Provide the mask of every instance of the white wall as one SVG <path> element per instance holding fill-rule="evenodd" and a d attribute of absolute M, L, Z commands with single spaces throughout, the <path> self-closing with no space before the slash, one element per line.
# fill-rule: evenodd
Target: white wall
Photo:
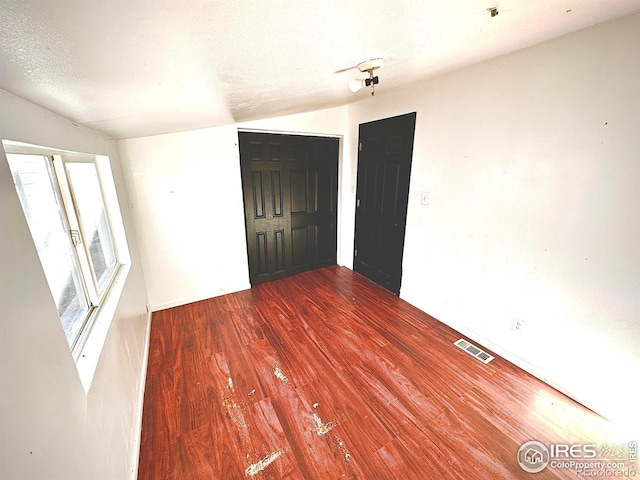
<path fill-rule="evenodd" d="M 13 184 L 4 153 L 0 148 L 0 223 L 2 230 L 0 243 L 0 391 L 0 477 L 13 480 L 57 479 L 118 480 L 135 477 L 137 461 L 148 322 L 145 306 L 146 294 L 128 213 L 122 212 L 132 258 L 132 265 L 89 392 L 85 395 L 33 242 Z M 120 202 L 123 208 L 127 203 L 114 142 L 0 90 L 0 138 L 25 142 L 56 148 L 109 155 Z"/>
<path fill-rule="evenodd" d="M 640 13 L 428 81 L 391 95 L 378 94 L 349 108 L 350 137 L 355 138 L 359 123 L 417 110 L 417 117 L 401 297 L 546 380 L 598 412 L 613 419 L 638 422 L 640 317 L 640 65 L 634 46 L 640 44 Z M 526 321 L 521 335 L 511 331 L 513 317 Z M 430 191 L 430 206 L 420 206 L 420 191 Z M 344 155 L 353 159 L 357 154 L 355 141 Z M 378 92 L 384 92 L 383 77 Z"/>
<path fill-rule="evenodd" d="M 250 288 L 246 244 L 237 129 L 245 129 L 335 135 L 345 130 L 346 108 L 337 108 L 324 111 L 186 132 L 139 138 L 119 141 L 118 145 L 131 198 L 150 304 L 153 311 Z"/>

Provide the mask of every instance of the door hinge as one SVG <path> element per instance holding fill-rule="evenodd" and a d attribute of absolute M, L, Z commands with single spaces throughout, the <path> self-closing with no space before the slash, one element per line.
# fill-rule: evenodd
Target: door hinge
<path fill-rule="evenodd" d="M 70 233 L 71 239 L 74 246 L 77 246 L 82 243 L 81 240 L 80 232 L 77 230 L 71 230 Z"/>
<path fill-rule="evenodd" d="M 354 251 L 354 257 L 357 257 L 358 255 L 358 251 L 356 248 Z"/>
<path fill-rule="evenodd" d="M 362 151 L 363 145 L 361 141 L 359 144 L 359 151 Z"/>
<path fill-rule="evenodd" d="M 360 199 L 357 199 L 356 202 L 356 207 L 359 208 L 360 206 Z"/>

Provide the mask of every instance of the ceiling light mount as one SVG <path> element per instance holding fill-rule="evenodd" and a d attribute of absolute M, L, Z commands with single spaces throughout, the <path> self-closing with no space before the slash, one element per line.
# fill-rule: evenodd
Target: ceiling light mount
<path fill-rule="evenodd" d="M 349 88 L 354 93 L 365 87 L 371 87 L 371 91 L 372 97 L 375 93 L 374 86 L 379 83 L 378 77 L 373 75 L 373 72 L 381 67 L 383 63 L 383 58 L 375 58 L 359 63 L 357 67 L 361 73 L 369 72 L 369 78 L 361 79 L 356 78 L 349 82 Z"/>
<path fill-rule="evenodd" d="M 369 72 L 378 69 L 383 65 L 384 59 L 382 58 L 375 58 L 359 63 L 357 67 L 362 72 Z"/>

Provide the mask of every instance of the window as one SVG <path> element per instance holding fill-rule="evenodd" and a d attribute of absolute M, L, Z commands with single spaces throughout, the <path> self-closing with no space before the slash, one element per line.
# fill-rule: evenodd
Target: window
<path fill-rule="evenodd" d="M 96 156 L 41 149 L 34 147 L 4 142 L 7 158 L 12 174 L 14 183 L 23 209 L 69 345 L 72 350 L 80 348 L 91 325 L 94 312 L 104 299 L 120 266 L 103 193 Z"/>

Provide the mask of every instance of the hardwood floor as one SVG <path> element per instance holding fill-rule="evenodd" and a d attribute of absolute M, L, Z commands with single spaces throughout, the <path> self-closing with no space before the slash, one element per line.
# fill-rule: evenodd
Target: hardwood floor
<path fill-rule="evenodd" d="M 347 268 L 333 266 L 258 285 L 253 289 L 154 313 L 153 318 L 143 418 L 139 472 L 139 480 L 154 479 L 412 479 L 577 478 L 574 470 L 548 467 L 536 475 L 525 472 L 517 462 L 517 452 L 523 442 L 616 444 L 607 421 L 499 357 L 486 365 L 452 345 L 461 335 Z"/>

